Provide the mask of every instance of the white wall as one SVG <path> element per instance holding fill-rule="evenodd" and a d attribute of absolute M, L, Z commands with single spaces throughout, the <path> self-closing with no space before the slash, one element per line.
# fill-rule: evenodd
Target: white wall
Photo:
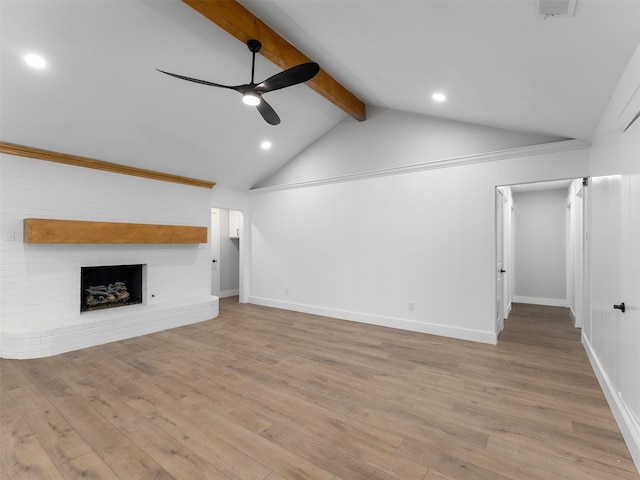
<path fill-rule="evenodd" d="M 640 150 L 640 125 L 637 121 L 626 133 L 622 132 L 640 109 L 640 46 L 638 46 L 592 138 L 591 167 L 594 176 L 591 186 L 586 189 L 590 207 L 590 220 L 587 227 L 590 235 L 590 257 L 591 301 L 589 314 L 584 323 L 583 340 L 589 357 L 636 464 L 640 471 L 640 382 L 638 382 L 640 366 L 640 226 L 640 162 L 637 157 Z M 612 304 L 625 301 L 630 309 L 624 314 L 612 308 Z"/>
<path fill-rule="evenodd" d="M 588 164 L 587 150 L 577 150 L 527 155 L 515 150 L 512 158 L 495 160 L 464 158 L 469 164 L 439 168 L 426 165 L 405 171 L 317 184 L 304 187 L 255 190 L 250 196 L 251 230 L 251 302 L 359 321 L 491 343 L 495 343 L 495 185 L 585 176 Z M 412 157 L 419 155 L 423 139 L 405 137 L 405 152 L 410 151 Z M 386 152 L 381 150 L 371 153 L 373 164 Z M 340 147 L 333 144 L 327 155 L 333 154 Z M 374 125 L 369 134 L 380 135 Z"/>
<path fill-rule="evenodd" d="M 187 245 L 165 245 L 27 244 L 23 242 L 22 229 L 23 219 L 28 217 L 161 224 L 208 226 L 210 222 L 210 191 L 205 189 L 2 154 L 0 158 L 0 223 L 2 231 L 0 262 L 0 346 L 4 357 L 23 358 L 49 355 L 215 317 L 217 313 L 217 298 L 211 296 L 209 246 L 205 244 Z M 106 310 L 80 313 L 80 270 L 82 266 L 133 264 L 147 264 L 145 304 Z M 15 236 L 15 240 L 7 240 L 9 231 Z"/>
<path fill-rule="evenodd" d="M 406 112 L 372 107 L 368 109 L 366 122 L 358 122 L 348 117 L 268 179 L 260 183 L 258 187 L 293 184 L 335 178 L 356 174 L 469 156 L 558 141 L 564 138 L 508 130 L 482 125 L 427 116 Z"/>
<path fill-rule="evenodd" d="M 251 208 L 252 217 L 253 263 L 251 293 L 253 302 L 269 304 L 273 302 L 294 309 L 319 308 L 322 313 L 339 317 L 354 315 L 364 321 L 414 330 L 434 331 L 441 334 L 490 342 L 494 340 L 490 326 L 482 324 L 482 316 L 493 309 L 492 257 L 482 254 L 483 246 L 493 245 L 494 231 L 482 219 L 482 209 L 494 206 L 493 192 L 474 179 L 482 176 L 480 166 L 467 166 L 460 172 L 449 169 L 386 177 L 256 195 Z M 453 290 L 448 279 L 455 275 L 458 281 Z M 461 191 L 453 193 L 449 187 L 457 183 Z M 415 302 L 415 311 L 409 311 L 409 302 Z M 468 238 L 477 240 L 469 246 Z M 457 174 L 465 178 L 458 183 Z"/>
<path fill-rule="evenodd" d="M 247 210 L 249 202 L 247 191 L 240 191 L 222 188 L 218 186 L 215 186 L 210 192 L 210 203 L 212 208 L 222 208 L 243 211 Z"/>
<path fill-rule="evenodd" d="M 568 191 L 564 189 L 513 192 L 514 224 L 514 302 L 556 306 L 568 306 L 567 283 L 567 246 L 568 214 L 566 206 Z"/>

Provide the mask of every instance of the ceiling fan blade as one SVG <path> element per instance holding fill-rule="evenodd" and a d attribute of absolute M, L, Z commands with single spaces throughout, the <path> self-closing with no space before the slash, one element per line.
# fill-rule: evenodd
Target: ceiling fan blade
<path fill-rule="evenodd" d="M 217 87 L 230 89 L 238 91 L 239 86 L 233 86 L 223 85 L 207 81 L 189 77 L 184 76 L 168 72 L 162 70 L 156 69 L 158 71 L 167 75 L 184 80 L 205 85 Z"/>
<path fill-rule="evenodd" d="M 255 86 L 255 90 L 260 93 L 265 93 L 284 88 L 308 81 L 316 75 L 319 71 L 319 64 L 312 62 L 310 62 L 292 67 L 271 77 L 259 84 Z"/>
<path fill-rule="evenodd" d="M 256 107 L 266 122 L 272 125 L 276 125 L 280 124 L 280 118 L 270 104 L 268 104 L 261 95 L 261 101 Z"/>

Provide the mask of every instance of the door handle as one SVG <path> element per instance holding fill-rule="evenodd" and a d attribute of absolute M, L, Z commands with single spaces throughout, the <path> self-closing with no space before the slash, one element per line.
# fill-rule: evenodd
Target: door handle
<path fill-rule="evenodd" d="M 213 258 L 212 263 L 216 263 L 217 261 L 218 260 L 214 259 Z"/>
<path fill-rule="evenodd" d="M 614 309 L 618 309 L 621 310 L 622 313 L 624 313 L 626 309 L 625 304 L 623 301 L 621 304 L 617 305 L 614 304 L 613 307 Z"/>
<path fill-rule="evenodd" d="M 501 269 L 500 272 L 501 273 L 506 273 L 506 270 L 505 269 Z"/>

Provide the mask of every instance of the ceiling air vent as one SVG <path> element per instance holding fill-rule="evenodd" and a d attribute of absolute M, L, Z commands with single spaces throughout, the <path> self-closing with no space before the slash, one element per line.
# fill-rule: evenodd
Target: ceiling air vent
<path fill-rule="evenodd" d="M 552 16 L 573 16 L 575 12 L 576 0 L 537 0 L 537 14 L 542 15 L 546 18 Z"/>

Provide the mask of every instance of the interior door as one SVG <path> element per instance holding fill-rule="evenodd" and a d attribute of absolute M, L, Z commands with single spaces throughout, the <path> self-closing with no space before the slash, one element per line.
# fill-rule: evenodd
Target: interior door
<path fill-rule="evenodd" d="M 220 210 L 217 208 L 212 208 L 211 213 L 210 243 L 211 249 L 211 294 L 215 296 L 220 296 Z"/>
<path fill-rule="evenodd" d="M 619 268 L 620 276 L 620 289 L 614 302 L 618 304 L 625 302 L 625 312 L 616 311 L 621 330 L 620 335 L 623 343 L 616 353 L 618 357 L 617 361 L 621 368 L 619 391 L 622 399 L 640 427 L 640 375 L 638 371 L 640 364 L 640 216 L 640 161 L 638 157 L 640 150 L 640 120 L 637 120 L 620 138 L 621 168 L 620 185 L 621 215 Z"/>
<path fill-rule="evenodd" d="M 585 239 L 584 230 L 584 188 L 580 188 L 575 197 L 571 207 L 573 222 L 571 230 L 572 240 L 571 273 L 572 279 L 571 298 L 571 302 L 575 318 L 575 328 L 581 328 L 583 320 L 583 311 L 585 302 L 584 293 L 584 279 L 585 275 L 584 268 L 584 243 Z"/>
<path fill-rule="evenodd" d="M 501 190 L 496 187 L 496 278 L 496 333 L 498 334 L 504 329 L 504 290 L 503 285 L 504 263 L 504 207 L 505 199 Z"/>

